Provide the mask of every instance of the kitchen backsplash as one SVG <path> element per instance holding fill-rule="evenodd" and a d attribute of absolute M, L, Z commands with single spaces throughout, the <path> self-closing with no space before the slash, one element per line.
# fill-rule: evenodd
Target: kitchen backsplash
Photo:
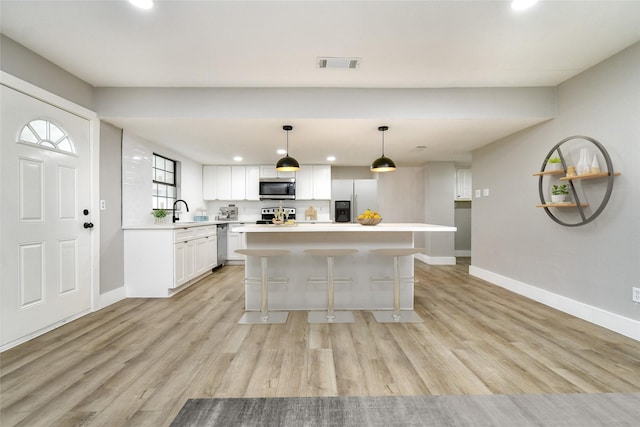
<path fill-rule="evenodd" d="M 153 152 L 145 142 L 125 134 L 123 139 L 122 154 L 122 186 L 122 205 L 123 207 L 122 218 L 123 225 L 130 225 L 149 224 L 153 223 L 153 218 L 150 214 L 152 207 L 151 193 L 152 185 L 152 158 Z"/>
<path fill-rule="evenodd" d="M 152 155 L 156 153 L 173 159 L 179 162 L 181 185 L 180 198 L 186 200 L 189 206 L 189 212 L 185 211 L 181 203 L 182 212 L 180 216 L 183 221 L 191 221 L 198 208 L 204 205 L 202 197 L 202 165 L 158 145 L 140 138 L 133 134 L 125 132 L 123 136 L 122 157 L 123 188 L 122 192 L 123 204 L 123 225 L 128 226 L 133 225 L 152 224 L 154 220 L 151 214 L 152 208 L 152 200 L 151 196 L 152 188 Z"/>
<path fill-rule="evenodd" d="M 235 201 L 231 202 L 217 201 L 208 201 L 206 206 L 210 220 L 215 220 L 219 212 L 219 208 L 232 204 L 238 207 L 238 221 L 253 222 L 261 218 L 261 208 L 278 207 L 280 202 L 276 200 L 272 201 Z M 313 207 L 317 212 L 317 222 L 327 222 L 331 221 L 330 214 L 330 201 L 326 200 L 311 201 L 307 200 L 301 201 L 282 201 L 283 207 L 292 207 L 296 209 L 296 217 L 298 221 L 305 221 L 304 213 L 309 207 Z"/>
<path fill-rule="evenodd" d="M 278 201 L 203 201 L 202 196 L 202 165 L 185 158 L 130 133 L 125 132 L 123 139 L 122 154 L 122 171 L 123 225 L 127 226 L 147 224 L 153 224 L 151 192 L 152 184 L 152 157 L 154 152 L 167 156 L 179 161 L 181 166 L 181 191 L 180 198 L 186 200 L 189 206 L 189 212 L 182 212 L 180 216 L 183 221 L 192 221 L 193 217 L 200 214 L 202 209 L 206 209 L 210 220 L 215 220 L 221 206 L 235 204 L 238 208 L 238 221 L 253 222 L 261 218 L 261 208 L 280 206 Z M 311 205 L 317 212 L 317 221 L 327 222 L 331 220 L 330 215 L 330 201 L 306 201 L 283 201 L 283 206 L 296 208 L 298 220 L 304 221 L 304 213 Z"/>

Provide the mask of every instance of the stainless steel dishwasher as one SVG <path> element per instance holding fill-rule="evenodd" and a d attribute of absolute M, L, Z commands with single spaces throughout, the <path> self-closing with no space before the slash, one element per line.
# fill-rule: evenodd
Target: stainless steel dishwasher
<path fill-rule="evenodd" d="M 226 262 L 227 258 L 227 238 L 228 224 L 217 224 L 217 263 L 218 267 L 224 266 Z"/>

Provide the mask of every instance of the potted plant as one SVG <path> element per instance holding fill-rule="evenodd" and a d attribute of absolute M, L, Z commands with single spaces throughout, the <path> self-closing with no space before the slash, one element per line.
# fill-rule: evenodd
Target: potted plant
<path fill-rule="evenodd" d="M 555 184 L 553 185 L 552 186 L 551 195 L 551 199 L 552 203 L 561 203 L 565 201 L 566 197 L 569 193 L 568 192 L 567 184 L 561 184 L 557 185 Z"/>
<path fill-rule="evenodd" d="M 559 157 L 553 157 L 547 160 L 548 168 L 550 170 L 560 170 L 562 169 L 562 165 L 561 160 Z"/>
<path fill-rule="evenodd" d="M 154 217 L 155 219 L 155 223 L 160 224 L 164 223 L 167 215 L 167 211 L 164 209 L 153 209 L 151 213 Z"/>

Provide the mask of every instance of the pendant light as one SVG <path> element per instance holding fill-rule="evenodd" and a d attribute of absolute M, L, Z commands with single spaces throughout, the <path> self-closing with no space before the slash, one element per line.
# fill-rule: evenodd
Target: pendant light
<path fill-rule="evenodd" d="M 283 128 L 287 133 L 287 145 L 285 157 L 281 158 L 276 165 L 276 171 L 296 171 L 300 169 L 299 164 L 297 160 L 289 156 L 288 149 L 289 151 L 289 132 L 294 128 L 290 125 L 284 125 Z"/>
<path fill-rule="evenodd" d="M 382 153 L 381 157 L 377 158 L 371 165 L 370 170 L 373 172 L 388 172 L 396 170 L 396 166 L 392 159 L 389 158 L 384 155 L 384 132 L 388 130 L 388 126 L 381 126 L 377 129 L 382 132 Z"/>

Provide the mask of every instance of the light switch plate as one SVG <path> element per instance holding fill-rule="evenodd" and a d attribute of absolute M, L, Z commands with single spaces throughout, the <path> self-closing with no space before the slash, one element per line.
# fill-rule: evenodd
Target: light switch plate
<path fill-rule="evenodd" d="M 475 196 L 476 198 L 480 198 L 481 196 L 481 191 L 480 189 L 476 189 L 475 192 Z"/>
<path fill-rule="evenodd" d="M 484 197 L 488 197 L 489 195 L 489 190 L 490 189 L 487 188 L 483 189 L 483 195 Z"/>

